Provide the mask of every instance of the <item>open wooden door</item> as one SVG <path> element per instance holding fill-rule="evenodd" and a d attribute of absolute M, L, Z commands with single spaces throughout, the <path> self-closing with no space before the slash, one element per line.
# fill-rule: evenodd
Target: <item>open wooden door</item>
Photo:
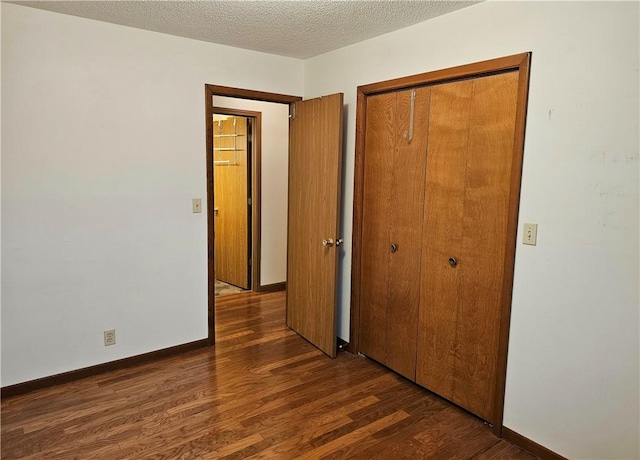
<path fill-rule="evenodd" d="M 342 145 L 342 127 L 343 93 L 292 103 L 290 123 L 288 230 L 287 287 L 287 325 L 332 358 L 336 356 L 336 293 L 339 234 Z"/>

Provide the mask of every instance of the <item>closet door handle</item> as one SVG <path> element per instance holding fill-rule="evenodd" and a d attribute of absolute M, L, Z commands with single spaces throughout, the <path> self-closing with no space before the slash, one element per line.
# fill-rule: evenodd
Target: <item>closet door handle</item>
<path fill-rule="evenodd" d="M 397 245 L 395 244 L 391 244 L 390 249 L 392 253 L 395 253 L 397 250 Z"/>
<path fill-rule="evenodd" d="M 450 257 L 448 261 L 450 266 L 453 268 L 455 268 L 457 266 L 458 262 L 456 258 L 454 257 Z"/>
<path fill-rule="evenodd" d="M 326 238 L 328 239 L 323 239 L 322 243 L 323 247 L 329 247 L 333 246 L 334 242 L 335 241 L 331 238 Z"/>

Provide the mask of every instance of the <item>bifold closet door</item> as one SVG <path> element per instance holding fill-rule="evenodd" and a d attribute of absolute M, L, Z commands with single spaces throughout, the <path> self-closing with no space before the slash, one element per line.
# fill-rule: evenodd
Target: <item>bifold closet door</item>
<path fill-rule="evenodd" d="M 429 87 L 370 96 L 367 100 L 364 177 L 362 240 L 360 351 L 404 376 L 415 380 L 416 353 L 419 295 L 422 214 L 424 197 L 427 136 L 430 92 Z"/>
<path fill-rule="evenodd" d="M 418 334 L 417 382 L 486 420 L 492 422 L 495 394 L 505 257 L 518 87 L 518 71 L 432 86 L 422 251 L 421 298 Z"/>

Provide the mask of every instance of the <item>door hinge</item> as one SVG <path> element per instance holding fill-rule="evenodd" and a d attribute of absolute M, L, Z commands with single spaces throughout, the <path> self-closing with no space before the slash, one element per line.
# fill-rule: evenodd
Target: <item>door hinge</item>
<path fill-rule="evenodd" d="M 252 134 L 248 134 L 247 136 L 248 142 L 253 142 L 253 138 Z"/>
<path fill-rule="evenodd" d="M 296 103 L 292 103 L 291 106 L 291 112 L 289 116 L 289 118 L 294 119 L 296 118 Z"/>
<path fill-rule="evenodd" d="M 252 264 L 252 259 L 250 258 L 248 262 L 248 265 L 251 266 Z"/>
<path fill-rule="evenodd" d="M 248 205 L 251 206 L 252 204 L 252 198 L 248 198 Z"/>

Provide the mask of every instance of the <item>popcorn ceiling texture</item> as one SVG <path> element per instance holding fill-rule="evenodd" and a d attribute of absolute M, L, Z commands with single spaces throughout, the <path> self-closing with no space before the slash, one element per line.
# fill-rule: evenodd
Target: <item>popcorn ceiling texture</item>
<path fill-rule="evenodd" d="M 263 1 L 17 1 L 12 3 L 107 22 L 246 49 L 296 58 L 305 59 L 424 21 L 476 3 L 472 1 L 407 0 L 359 1 Z"/>

